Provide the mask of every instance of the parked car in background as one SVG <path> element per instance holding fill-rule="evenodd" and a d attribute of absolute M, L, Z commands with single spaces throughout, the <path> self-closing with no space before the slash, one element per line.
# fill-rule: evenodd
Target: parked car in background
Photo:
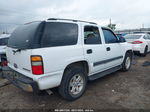
<path fill-rule="evenodd" d="M 122 43 L 113 32 L 111 29 L 104 27 L 99 26 L 95 23 L 76 20 L 60 19 L 51 18 L 45 21 L 33 22 L 21 26 L 14 31 L 8 43 L 7 51 L 8 65 L 14 73 L 6 76 L 13 84 L 21 88 L 26 91 L 31 92 L 37 92 L 40 90 L 45 90 L 57 87 L 61 96 L 68 100 L 73 100 L 77 99 L 82 96 L 86 88 L 87 82 L 89 80 L 94 80 L 104 76 L 121 69 L 123 71 L 127 71 L 131 68 L 132 52 L 132 46 L 126 42 L 122 44 Z"/>
<path fill-rule="evenodd" d="M 8 43 L 8 40 L 10 36 L 10 34 L 1 34 L 0 37 L 0 66 L 5 65 L 6 61 L 7 61 L 6 54 L 6 47 Z M 3 63 L 2 64 L 2 62 L 3 62 Z"/>
<path fill-rule="evenodd" d="M 129 34 L 125 36 L 126 41 L 132 44 L 133 50 L 134 52 L 142 54 L 144 56 L 148 55 L 147 54 L 150 50 L 150 35 L 148 34 L 142 33 L 138 33 L 136 34 Z"/>

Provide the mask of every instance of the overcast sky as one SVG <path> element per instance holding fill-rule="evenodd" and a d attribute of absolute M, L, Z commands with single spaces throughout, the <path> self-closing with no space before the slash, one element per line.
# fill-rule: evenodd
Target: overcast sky
<path fill-rule="evenodd" d="M 145 28 L 146 27 L 150 27 L 150 0 L 1 0 L 0 3 L 0 29 L 5 29 L 9 27 L 12 28 L 17 25 L 21 24 L 35 20 L 41 20 L 53 17 L 54 18 L 59 17 L 57 18 L 62 18 L 77 19 L 96 22 L 101 25 L 105 26 L 110 23 L 109 22 L 110 17 L 112 19 L 112 23 L 117 24 L 117 29 L 122 29 L 141 28 L 143 23 Z"/>

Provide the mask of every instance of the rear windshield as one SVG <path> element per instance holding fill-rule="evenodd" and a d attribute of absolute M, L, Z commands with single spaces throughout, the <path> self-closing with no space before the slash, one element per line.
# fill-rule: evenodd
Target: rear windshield
<path fill-rule="evenodd" d="M 8 44 L 8 38 L 4 38 L 0 39 L 0 46 L 3 46 Z"/>
<path fill-rule="evenodd" d="M 32 48 L 32 44 L 33 44 L 34 37 L 39 26 L 41 22 L 33 22 L 35 23 L 26 24 L 19 27 L 13 32 L 8 42 L 8 46 L 14 48 L 25 49 Z"/>
<path fill-rule="evenodd" d="M 142 35 L 127 35 L 123 37 L 125 37 L 125 39 L 137 39 L 141 38 Z"/>
<path fill-rule="evenodd" d="M 24 49 L 28 49 L 48 47 L 63 46 L 69 45 L 73 45 L 77 44 L 78 34 L 78 25 L 73 23 L 69 23 L 55 22 L 37 22 L 35 23 L 24 25 L 18 28 L 13 32 L 11 37 L 10 38 L 8 42 L 8 46 L 13 48 Z"/>
<path fill-rule="evenodd" d="M 41 47 L 51 47 L 60 46 L 73 45 L 77 44 L 78 34 L 78 25 L 73 23 L 69 23 L 55 22 L 47 22 L 45 25 L 45 27 L 41 41 Z"/>

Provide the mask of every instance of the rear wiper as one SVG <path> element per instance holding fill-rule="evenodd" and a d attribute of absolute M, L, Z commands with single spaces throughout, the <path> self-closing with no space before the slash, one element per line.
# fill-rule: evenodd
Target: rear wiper
<path fill-rule="evenodd" d="M 14 54 L 18 52 L 21 52 L 21 49 L 16 49 L 18 50 L 12 50 Z"/>

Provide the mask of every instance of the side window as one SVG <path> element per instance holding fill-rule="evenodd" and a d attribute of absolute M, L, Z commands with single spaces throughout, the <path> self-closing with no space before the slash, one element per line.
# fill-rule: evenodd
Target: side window
<path fill-rule="evenodd" d="M 113 32 L 108 29 L 102 29 L 104 35 L 105 41 L 107 44 L 112 43 L 117 43 L 118 41 L 117 37 L 112 33 Z"/>
<path fill-rule="evenodd" d="M 90 26 L 85 26 L 84 29 L 84 43 L 87 44 L 92 44 L 90 45 L 95 44 L 101 44 L 101 39 L 98 27 Z"/>
<path fill-rule="evenodd" d="M 144 37 L 144 39 L 148 39 L 148 35 L 144 35 L 143 39 Z"/>
<path fill-rule="evenodd" d="M 148 33 L 148 38 L 150 41 L 150 35 Z"/>
<path fill-rule="evenodd" d="M 147 35 L 147 39 L 150 40 L 150 35 L 148 33 Z"/>
<path fill-rule="evenodd" d="M 42 39 L 41 40 L 41 47 L 49 47 L 62 46 L 73 45 L 77 44 L 78 36 L 78 28 L 77 24 L 67 23 L 51 22 L 47 22 L 45 26 L 45 28 Z"/>

